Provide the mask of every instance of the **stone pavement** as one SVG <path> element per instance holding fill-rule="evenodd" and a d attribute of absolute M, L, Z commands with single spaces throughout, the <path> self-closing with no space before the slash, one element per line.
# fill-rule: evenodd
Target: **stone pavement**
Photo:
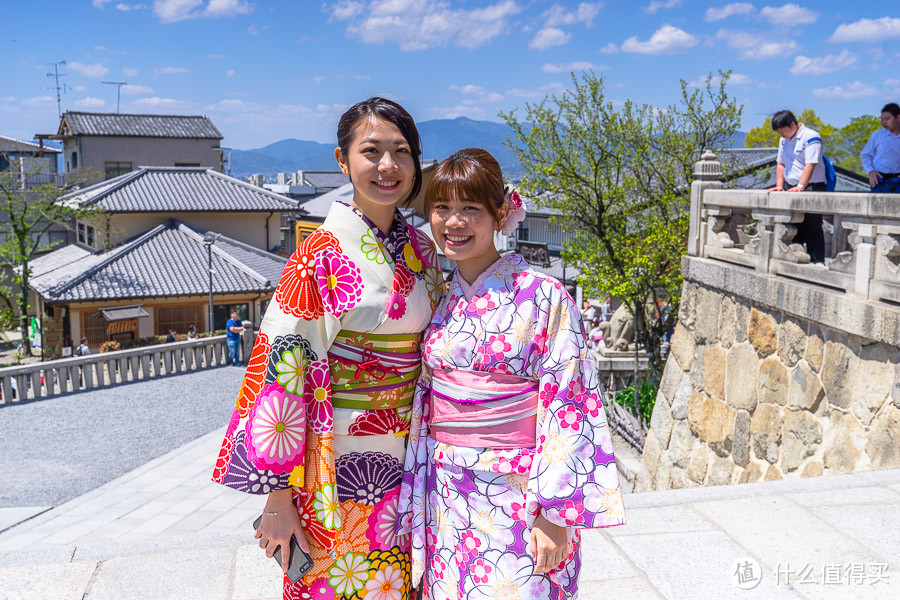
<path fill-rule="evenodd" d="M 582 600 L 621 598 L 626 600 L 699 598 L 844 600 L 900 598 L 900 469 L 812 478 L 626 495 L 628 526 L 587 532 L 583 543 Z M 279 568 L 253 543 L 250 522 L 261 512 L 263 501 L 208 481 L 223 431 L 219 429 L 94 490 L 55 508 L 37 507 L 0 510 L 0 558 L 0 600 L 104 600 L 139 599 L 244 600 L 280 598 Z M 761 575 L 758 585 L 746 591 L 754 582 L 745 575 Z"/>

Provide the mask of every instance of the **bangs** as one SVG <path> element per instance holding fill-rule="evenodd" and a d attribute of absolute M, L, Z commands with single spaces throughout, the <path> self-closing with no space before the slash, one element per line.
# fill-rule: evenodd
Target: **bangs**
<path fill-rule="evenodd" d="M 425 202 L 425 211 L 430 214 L 433 204 L 439 200 L 448 201 L 454 199 L 471 202 L 484 206 L 495 221 L 499 221 L 499 210 L 503 203 L 504 195 L 502 176 L 499 165 L 488 152 L 478 149 L 460 150 L 446 159 L 437 167 L 426 189 Z"/>

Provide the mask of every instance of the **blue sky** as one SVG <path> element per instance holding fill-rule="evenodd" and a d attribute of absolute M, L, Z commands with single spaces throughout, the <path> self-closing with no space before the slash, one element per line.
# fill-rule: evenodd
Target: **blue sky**
<path fill-rule="evenodd" d="M 776 109 L 812 107 L 828 121 L 840 126 L 857 114 L 876 113 L 887 100 L 900 102 L 900 4 L 895 1 L 700 2 L 689 0 L 638 0 L 634 2 L 545 2 L 529 0 L 342 0 L 338 1 L 148 0 L 53 0 L 46 2 L 9 2 L 4 8 L 0 78 L 0 134 L 30 140 L 35 133 L 55 132 L 58 122 L 50 63 L 65 60 L 63 81 L 71 88 L 62 98 L 63 110 L 116 111 L 116 88 L 101 81 L 124 81 L 121 111 L 209 115 L 225 136 L 224 145 L 247 150 L 289 137 L 324 142 L 333 141 L 336 120 L 345 107 L 372 94 L 386 95 L 402 102 L 417 120 L 464 116 L 497 121 L 497 113 L 566 89 L 571 69 L 592 68 L 606 78 L 608 98 L 664 106 L 678 99 L 679 80 L 698 81 L 710 70 L 733 69 L 732 91 L 745 106 L 744 130 L 758 124 Z"/>

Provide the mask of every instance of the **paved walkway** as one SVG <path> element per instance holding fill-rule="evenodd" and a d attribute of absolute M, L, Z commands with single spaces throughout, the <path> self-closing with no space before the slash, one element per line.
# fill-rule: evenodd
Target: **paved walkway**
<path fill-rule="evenodd" d="M 626 495 L 628 526 L 586 533 L 584 540 L 581 599 L 744 599 L 900 599 L 900 469 L 805 479 Z M 212 483 L 208 479 L 223 431 L 219 429 L 59 507 L 0 509 L 0 529 L 10 527 L 0 534 L 0 600 L 204 599 L 243 600 L 280 599 L 279 568 L 253 544 L 250 522 L 261 511 L 263 500 Z M 752 579 L 746 574 L 762 576 L 754 588 Z M 33 513 L 32 519 L 10 526 Z"/>

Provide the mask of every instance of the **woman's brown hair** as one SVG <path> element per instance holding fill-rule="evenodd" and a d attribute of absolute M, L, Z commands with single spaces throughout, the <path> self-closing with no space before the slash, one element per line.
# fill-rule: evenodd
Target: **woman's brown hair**
<path fill-rule="evenodd" d="M 425 202 L 426 214 L 430 214 L 433 204 L 440 199 L 449 200 L 454 197 L 484 205 L 495 222 L 500 223 L 500 212 L 505 200 L 505 196 L 502 171 L 498 162 L 489 152 L 479 148 L 467 148 L 455 152 L 438 165 L 426 189 Z"/>

